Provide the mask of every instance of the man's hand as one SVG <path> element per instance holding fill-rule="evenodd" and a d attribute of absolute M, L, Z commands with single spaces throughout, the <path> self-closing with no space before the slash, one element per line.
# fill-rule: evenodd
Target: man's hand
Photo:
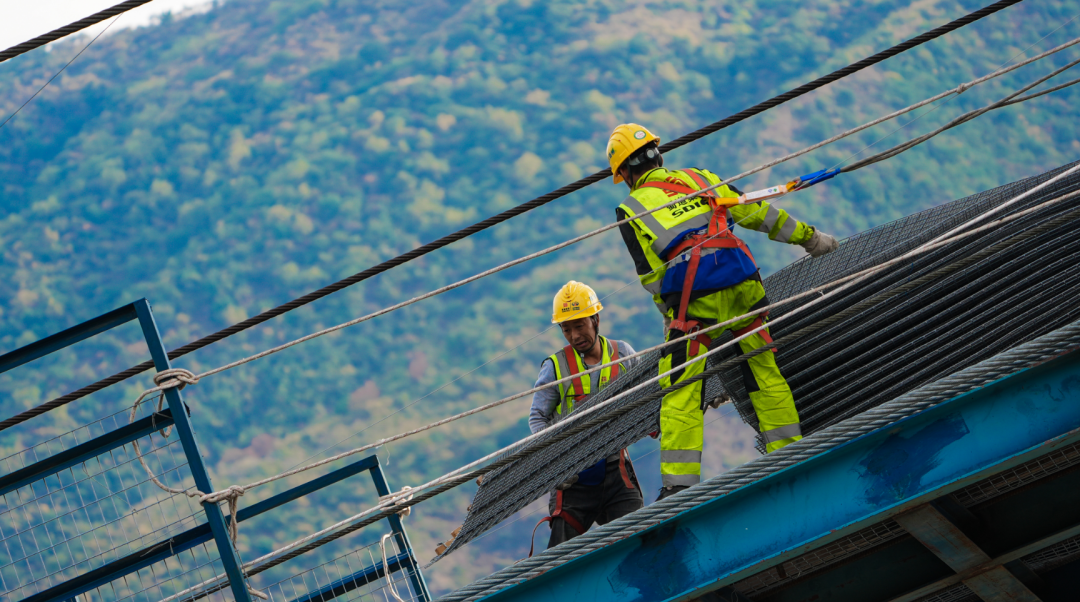
<path fill-rule="evenodd" d="M 577 482 L 579 477 L 576 474 L 571 477 L 565 481 L 556 486 L 556 490 L 562 491 L 566 490 L 573 486 Z"/>
<path fill-rule="evenodd" d="M 806 242 L 800 245 L 813 257 L 820 257 L 838 248 L 838 243 L 835 237 L 820 231 L 815 227 L 811 226 L 814 230 L 812 237 Z"/>

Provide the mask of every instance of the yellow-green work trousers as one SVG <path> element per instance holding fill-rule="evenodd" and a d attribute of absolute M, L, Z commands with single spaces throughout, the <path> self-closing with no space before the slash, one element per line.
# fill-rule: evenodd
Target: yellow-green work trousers
<path fill-rule="evenodd" d="M 664 487 L 693 485 L 700 482 L 704 419 L 702 408 L 703 382 L 696 382 L 663 397 L 660 417 L 662 482 Z M 768 452 L 774 451 L 802 438 L 798 415 L 791 390 L 778 368 L 773 351 L 767 351 L 744 362 L 742 368 L 744 384 L 754 407 Z M 687 310 L 688 317 L 701 321 L 704 326 L 715 324 L 749 312 L 753 307 L 766 305 L 765 290 L 758 280 L 749 280 L 691 302 Z M 659 364 L 660 374 L 684 365 L 683 369 L 661 378 L 660 385 L 664 388 L 704 372 L 707 360 L 692 362 L 694 358 L 705 354 L 708 349 L 689 340 L 667 347 Z M 744 354 L 768 344 L 759 332 L 738 342 Z M 748 327 L 756 319 L 752 317 L 729 326 L 734 330 Z M 679 330 L 669 330 L 666 341 L 684 335 Z M 721 332 L 708 332 L 714 340 L 718 340 Z"/>

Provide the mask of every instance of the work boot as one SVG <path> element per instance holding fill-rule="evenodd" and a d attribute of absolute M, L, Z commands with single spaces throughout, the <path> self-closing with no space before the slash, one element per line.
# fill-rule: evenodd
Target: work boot
<path fill-rule="evenodd" d="M 684 490 L 688 488 L 688 486 L 671 486 L 667 487 L 662 487 L 656 501 L 660 501 L 675 494 Z"/>

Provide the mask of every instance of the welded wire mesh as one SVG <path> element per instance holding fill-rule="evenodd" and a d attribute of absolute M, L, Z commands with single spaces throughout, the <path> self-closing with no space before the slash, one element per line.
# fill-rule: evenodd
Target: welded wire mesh
<path fill-rule="evenodd" d="M 957 501 L 967 507 L 971 507 L 1007 492 L 1017 489 L 1037 480 L 1080 463 L 1080 443 L 1076 443 L 1025 463 L 967 487 L 953 494 Z"/>
<path fill-rule="evenodd" d="M 201 506 L 186 495 L 166 493 L 153 483 L 137 460 L 132 443 L 128 443 L 46 476 L 0 496 L 0 596 L 6 599 L 20 599 L 41 592 L 203 523 Z M 187 488 L 192 486 L 185 455 L 177 436 L 166 437 L 158 431 L 139 439 L 143 456 L 162 481 L 175 488 Z M 88 426 L 80 427 L 4 459 L 8 466 L 30 467 L 32 458 L 46 459 L 74 445 L 85 443 L 90 435 L 109 432 L 108 425 L 119 426 L 127 423 L 126 418 L 115 415 Z"/>
<path fill-rule="evenodd" d="M 960 583 L 920 599 L 916 602 L 975 602 L 983 600 L 965 585 Z"/>
<path fill-rule="evenodd" d="M 1044 573 L 1074 561 L 1080 558 L 1080 535 L 1066 540 L 1048 548 L 1026 556 L 1022 560 L 1034 571 L 1038 573 Z"/>
<path fill-rule="evenodd" d="M 794 393 L 804 434 L 809 434 L 1074 321 L 1080 316 L 1080 230 L 1066 223 L 939 277 L 910 291 L 881 302 L 781 348 L 776 358 Z M 584 468 L 658 429 L 659 401 L 627 411 L 642 397 L 660 389 L 650 384 L 602 411 L 605 422 L 553 444 L 566 427 L 557 426 L 526 448 L 529 455 L 485 476 L 462 528 L 446 553 L 462 546 Z M 769 299 L 776 301 L 899 256 L 1073 167 L 1069 165 L 959 200 L 875 228 L 845 240 L 837 251 L 817 259 L 804 258 L 764 280 Z M 774 339 L 799 330 L 922 276 L 978 254 L 999 240 L 1022 233 L 1080 206 L 1080 200 L 1073 199 L 921 256 L 886 271 L 800 315 L 770 328 Z M 730 393 L 744 421 L 757 429 L 757 418 L 743 384 L 742 372 L 737 366 L 704 383 L 705 398 Z M 660 354 L 654 352 L 579 408 L 587 407 L 628 390 L 656 374 Z M 1080 188 L 1080 174 L 1059 181 L 998 214 L 1005 216 Z M 774 320 L 794 308 L 794 303 L 771 313 Z M 733 352 L 710 361 L 710 366 L 733 356 Z"/>
<path fill-rule="evenodd" d="M 272 602 L 325 602 L 330 600 L 376 602 L 393 602 L 399 598 L 406 601 L 423 599 L 414 584 L 414 579 L 419 579 L 419 570 L 398 536 L 394 535 L 385 540 L 385 564 L 381 544 L 377 542 L 355 550 L 309 570 L 303 571 L 259 590 L 270 596 Z M 388 576 L 385 569 L 388 564 L 391 570 Z"/>
<path fill-rule="evenodd" d="M 815 571 L 907 534 L 899 524 L 891 519 L 859 531 L 813 551 L 756 574 L 735 584 L 734 588 L 744 595 L 753 598 L 804 576 Z"/>
<path fill-rule="evenodd" d="M 156 602 L 177 594 L 224 573 L 224 568 L 217 551 L 215 544 L 211 541 L 190 548 L 135 572 L 96 588 L 80 596 L 80 602 Z M 177 599 L 186 601 L 198 593 L 202 593 L 202 599 L 212 602 L 232 602 L 234 598 L 229 587 L 207 593 L 199 589 Z"/>

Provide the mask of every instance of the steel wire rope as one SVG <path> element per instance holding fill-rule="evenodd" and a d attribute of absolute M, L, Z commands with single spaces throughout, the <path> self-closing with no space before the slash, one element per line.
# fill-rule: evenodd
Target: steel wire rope
<path fill-rule="evenodd" d="M 523 519 L 535 517 L 538 513 L 535 511 L 522 515 L 519 510 L 519 515 L 512 520 L 505 521 L 497 526 L 486 531 L 482 534 L 470 540 L 457 549 L 459 550 L 518 522 Z M 732 407 L 726 407 L 714 417 L 710 420 L 704 423 L 705 428 L 723 418 L 730 416 L 735 410 L 734 403 L 726 403 L 725 406 L 729 405 Z M 638 461 L 644 460 L 662 450 L 658 447 L 644 454 L 633 460 Z M 436 563 L 433 561 L 421 568 L 427 570 Z"/>
<path fill-rule="evenodd" d="M 120 17 L 118 14 L 104 29 L 95 36 L 57 72 L 48 80 L 8 117 L 0 124 L 0 129 L 2 129 L 24 108 L 58 77 L 99 38 L 115 24 Z"/>
<path fill-rule="evenodd" d="M 1080 43 L 1080 38 L 1076 38 L 1049 50 L 1011 66 L 1005 67 L 1008 63 L 1077 18 L 1073 18 L 1044 36 L 1006 61 L 995 71 L 930 98 L 836 135 L 821 142 L 743 172 L 722 182 L 730 183 L 790 160 L 916 109 L 951 95 L 958 95 L 970 88 L 1052 55 L 1065 49 Z M 421 401 L 537 338 L 553 328 L 549 327 L 510 349 L 449 381 L 364 428 L 305 458 L 288 469 L 292 469 L 381 423 L 387 419 L 415 405 Z M 1008 106 L 1062 89 L 1080 81 L 1076 80 L 1024 97 L 1016 98 L 1002 106 Z M 895 129 L 858 152 L 863 152 L 932 111 L 929 111 Z M 521 396 L 571 380 L 563 379 L 525 392 Z M 638 279 L 632 279 L 615 291 L 604 297 L 605 300 L 632 285 Z M 598 366 L 585 373 L 591 373 L 621 362 L 614 362 Z M 637 352 L 634 357 L 638 357 L 663 345 Z M 736 225 L 758 213 L 754 212 L 735 222 Z M 478 409 L 459 416 L 464 417 L 483 410 Z M 379 444 L 360 449 L 371 449 Z M 944 105 L 938 105 L 934 110 Z"/>
<path fill-rule="evenodd" d="M 732 178 L 683 196 L 650 210 L 603 227 L 535 253 L 520 258 L 398 304 L 332 327 L 324 329 L 270 349 L 196 375 L 184 369 L 173 369 L 158 373 L 155 377 L 156 387 L 144 391 L 132 408 L 132 416 L 146 395 L 171 387 L 197 383 L 201 378 L 222 372 L 286 349 L 306 341 L 374 318 L 459 287 L 492 274 L 571 245 L 672 205 L 680 203 L 762 169 L 758 167 Z M 248 490 L 302 472 L 332 463 L 360 452 L 378 447 L 487 410 L 534 392 L 572 380 L 568 377 L 464 412 L 336 455 L 302 467 L 290 469 L 282 473 L 253 482 L 243 486 L 235 485 L 224 490 L 203 494 L 189 494 L 205 502 L 228 501 L 231 508 L 235 507 L 239 496 Z M 583 373 L 590 373 L 683 340 L 688 340 L 700 334 L 729 326 L 752 315 L 747 314 L 664 343 L 641 351 L 619 360 L 591 368 Z M 760 309 L 753 315 L 760 315 L 772 308 L 810 294 L 815 291 L 807 291 L 778 303 Z M 1071 64 L 1007 97 L 1013 98 L 1022 92 L 1068 68 Z M 158 486 L 173 493 L 179 492 L 160 483 L 144 463 L 144 467 Z M 1040 58 L 1077 43 L 1078 39 L 1035 57 Z M 984 214 L 985 217 L 1015 202 L 1022 196 Z M 857 276 L 853 275 L 823 286 L 818 289 L 845 282 Z M 977 219 L 953 230 L 949 234 L 958 232 Z M 861 128 L 847 131 L 846 135 L 851 135 Z M 974 81 L 985 81 L 989 76 Z M 817 303 L 819 299 L 802 307 Z M 946 238 L 947 234 L 936 239 Z M 997 74 L 1006 72 L 999 70 Z M 764 208 L 759 205 L 759 211 Z"/>
<path fill-rule="evenodd" d="M 0 52 L 0 63 L 8 60 L 71 34 L 148 3 L 153 0 L 128 0 L 120 4 L 115 5 L 78 21 L 74 22 L 22 43 L 18 44 Z"/>
<path fill-rule="evenodd" d="M 922 113 L 879 138 L 875 140 L 860 150 L 854 153 L 845 159 L 833 165 L 830 170 L 835 168 L 847 162 L 871 148 L 898 131 L 908 126 L 943 107 L 957 98 L 958 94 Z M 1007 64 L 1026 52 L 1047 38 L 1068 25 L 1078 18 L 1080 14 L 1077 14 L 1040 38 L 999 65 L 998 70 L 1004 68 Z M 1030 59 L 1016 64 L 1016 67 L 1022 66 L 1029 63 Z M 1047 93 L 1057 90 L 1055 89 L 1043 91 L 1043 93 Z M 1032 94 L 1031 99 L 1037 96 L 1041 94 Z M 1057 48 L 1062 49 L 1066 46 L 1062 45 Z M 964 85 L 965 90 L 968 86 Z"/>
<path fill-rule="evenodd" d="M 605 169 L 549 193 L 445 236 L 312 292 L 237 323 L 168 352 L 169 359 L 175 359 L 370 278 L 458 241 L 602 180 L 611 175 L 610 169 Z M 735 124 L 939 37 L 1018 3 L 1023 0 L 1001 0 L 807 83 L 760 103 L 661 146 L 662 153 L 670 151 Z M 0 432 L 58 407 L 153 368 L 152 362 L 147 361 L 25 411 L 0 422 Z"/>
<path fill-rule="evenodd" d="M 839 424 L 834 425 L 768 455 L 757 459 L 573 539 L 552 550 L 546 550 L 454 592 L 440 600 L 462 602 L 475 599 L 511 584 L 520 583 L 606 545 L 612 541 L 646 530 L 683 511 L 739 489 L 904 418 L 1026 368 L 1037 366 L 1050 359 L 1080 349 L 1080 321 L 1067 326 L 910 392 Z"/>
<path fill-rule="evenodd" d="M 245 564 L 252 576 L 342 537 L 393 514 L 431 498 L 528 455 L 534 451 L 520 446 L 537 438 L 532 435 L 439 478 L 404 492 L 392 493 L 384 502 Z M 971 263 L 1080 216 L 1080 209 L 1075 209 L 1064 215 L 1007 238 L 970 257 L 959 259 L 896 288 L 881 292 L 857 304 L 791 334 L 779 337 L 769 344 L 724 362 L 654 393 L 647 394 L 622 408 L 623 412 L 634 409 L 692 384 L 712 377 L 742 361 L 842 320 L 873 304 L 892 297 L 940 276 L 948 274 Z M 961 234 L 956 233 L 1080 170 L 1077 165 L 956 227 L 919 247 L 877 267 L 840 279 L 846 284 L 774 320 L 776 322 L 832 296 L 885 269 L 919 254 L 931 251 L 966 237 L 989 230 L 1049 206 L 1080 195 L 1080 191 L 1067 194 Z M 599 404 L 570 415 L 560 424 L 577 423 L 561 430 L 543 443 L 548 446 L 610 420 L 610 416 L 600 414 L 596 411 L 666 375 L 662 374 Z M 702 361 L 766 327 L 762 326 L 698 357 L 694 361 Z M 222 580 L 223 574 L 162 600 L 166 602 Z M 463 472 L 504 453 L 509 453 L 487 465 Z M 213 587 L 199 594 L 196 599 L 217 591 Z M 800 294 L 809 295 L 817 289 Z"/>
<path fill-rule="evenodd" d="M 1011 94 L 983 107 L 963 114 L 955 118 L 944 125 L 932 131 L 897 145 L 887 150 L 870 156 L 842 168 L 840 173 L 848 173 L 898 155 L 942 133 L 972 120 L 989 112 L 1016 103 L 1008 101 L 1015 100 L 1019 101 L 1016 97 L 1073 67 L 1080 63 L 1079 58 L 1021 88 Z M 1042 93 L 1029 94 L 1024 100 L 1038 97 L 1051 91 L 1047 90 Z M 1057 87 L 1057 89 L 1062 89 L 1079 81 L 1075 80 Z"/>

